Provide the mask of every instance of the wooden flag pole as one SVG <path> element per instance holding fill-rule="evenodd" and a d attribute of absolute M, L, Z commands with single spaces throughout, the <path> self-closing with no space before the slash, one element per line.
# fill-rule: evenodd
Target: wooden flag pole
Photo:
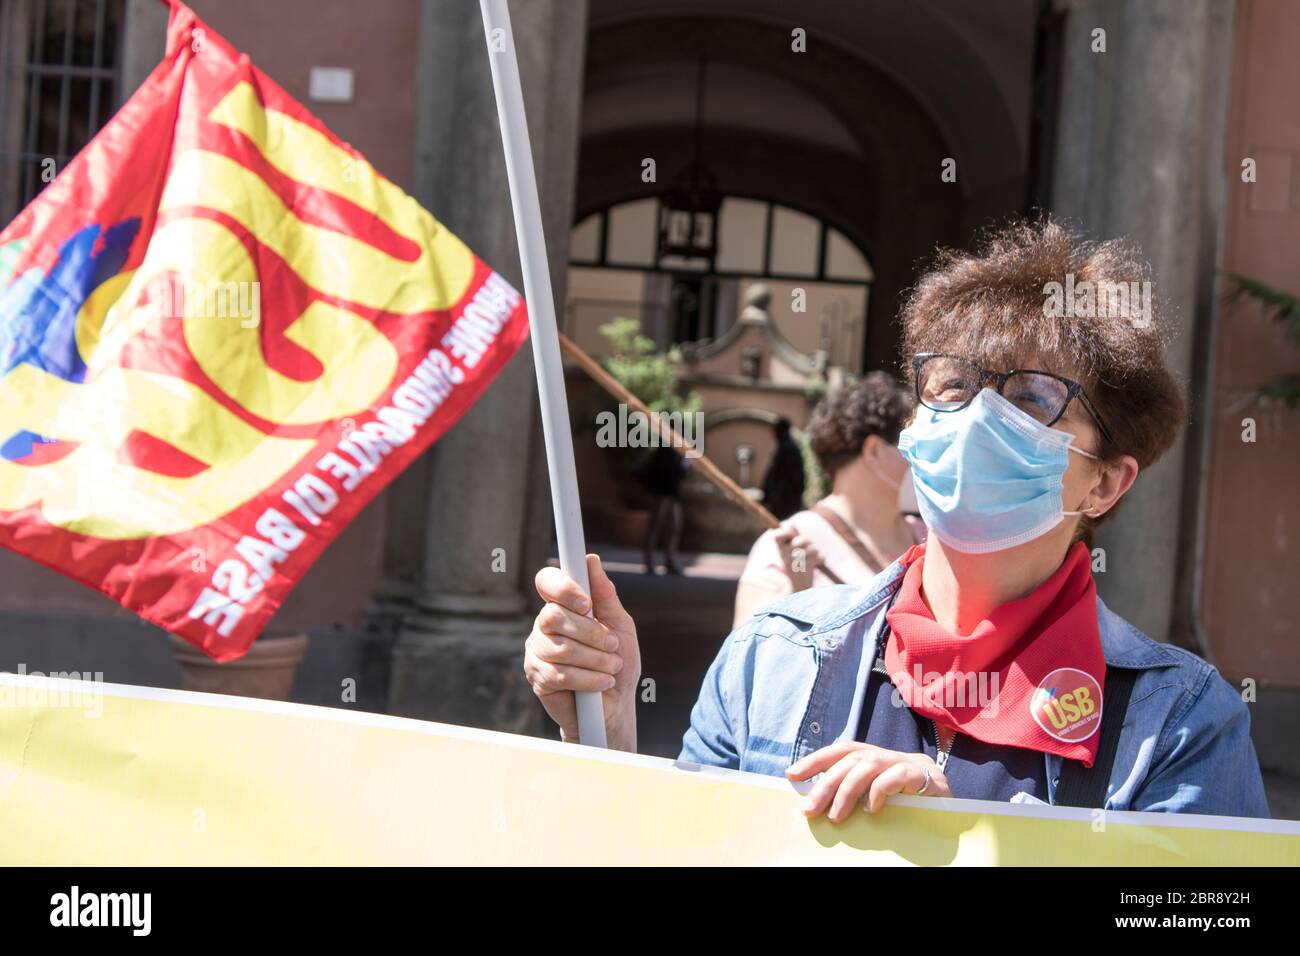
<path fill-rule="evenodd" d="M 560 346 L 564 353 L 590 377 L 614 398 L 646 416 L 655 432 L 659 436 L 661 445 L 669 445 L 682 454 L 691 447 L 661 416 L 652 415 L 648 407 L 599 364 L 596 360 L 564 334 L 560 333 Z M 767 528 L 776 528 L 780 522 L 769 510 L 746 494 L 736 482 L 720 470 L 712 461 L 701 455 L 692 459 L 696 467 L 731 500 L 750 513 Z"/>
<path fill-rule="evenodd" d="M 653 415 L 645 404 L 640 400 L 584 350 L 564 334 L 559 332 L 559 343 L 564 353 L 600 386 L 616 399 L 646 416 L 660 439 L 660 446 L 667 444 L 683 456 L 690 445 L 660 416 Z M 767 528 L 776 528 L 781 523 L 769 510 L 746 494 L 742 488 L 703 454 L 692 459 L 703 475 L 714 484 L 730 499 L 754 516 Z M 834 583 L 844 583 L 822 562 L 817 568 Z"/>
<path fill-rule="evenodd" d="M 590 594 L 584 536 L 551 283 L 534 168 L 507 0 L 481 0 L 481 10 L 503 144 L 525 289 L 561 569 Z M 580 743 L 605 748 L 606 734 L 601 693 L 576 693 Z"/>

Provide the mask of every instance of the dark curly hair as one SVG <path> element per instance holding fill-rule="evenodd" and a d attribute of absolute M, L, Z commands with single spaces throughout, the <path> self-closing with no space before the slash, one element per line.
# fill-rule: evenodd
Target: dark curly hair
<path fill-rule="evenodd" d="M 911 292 L 901 312 L 909 377 L 911 357 L 920 352 L 938 351 L 962 355 L 988 368 L 1037 367 L 1071 376 L 1081 383 L 1109 429 L 1113 442 L 1100 436 L 1099 453 L 1105 461 L 1131 454 L 1141 468 L 1147 468 L 1175 442 L 1186 420 L 1187 408 L 1183 386 L 1165 364 L 1166 337 L 1158 299 L 1152 296 L 1152 315 L 1137 323 L 1121 314 L 1059 314 L 1044 308 L 1048 284 L 1065 285 L 1068 276 L 1099 288 L 1153 281 L 1150 268 L 1134 243 L 1122 240 L 1089 242 L 1047 217 L 1037 221 L 1018 220 L 985 234 L 974 253 L 946 249 Z M 1082 523 L 1088 531 L 1094 522 L 1090 519 Z"/>
<path fill-rule="evenodd" d="M 910 418 L 914 403 L 910 393 L 893 375 L 883 371 L 870 372 L 854 385 L 841 389 L 825 398 L 813 412 L 807 430 L 810 446 L 824 472 L 833 478 L 836 472 L 861 454 L 863 444 L 869 436 L 876 435 L 891 444 L 896 444 L 901 430 Z"/>
<path fill-rule="evenodd" d="M 1043 309 L 1047 284 L 1065 285 L 1066 276 L 1098 286 L 1152 282 L 1151 269 L 1134 243 L 1117 239 L 1090 243 L 1049 219 L 1015 222 L 984 234 L 974 253 L 942 250 L 933 268 L 920 279 L 903 306 L 902 324 L 909 377 L 911 356 L 924 351 L 955 352 L 990 368 L 1002 369 L 1031 363 L 1075 378 L 1084 386 L 1115 441 L 1101 441 L 1101 458 L 1112 459 L 1131 454 L 1144 469 L 1174 444 L 1188 414 L 1182 384 L 1165 365 L 1166 332 L 1158 298 L 1153 298 L 1152 316 L 1140 324 L 1122 315 L 1051 315 Z"/>

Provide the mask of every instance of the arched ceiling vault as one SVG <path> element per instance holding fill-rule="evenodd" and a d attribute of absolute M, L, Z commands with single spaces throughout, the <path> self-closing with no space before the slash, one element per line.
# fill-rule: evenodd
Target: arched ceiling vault
<path fill-rule="evenodd" d="M 932 0 L 901 5 L 887 0 L 810 0 L 795 8 L 781 0 L 698 0 L 689 4 L 667 0 L 591 0 L 587 80 L 593 134 L 612 129 L 619 87 L 652 110 L 655 125 L 664 125 L 670 113 L 693 114 L 695 63 L 701 52 L 710 56 L 710 114 L 729 112 L 733 126 L 760 121 L 765 106 L 780 129 L 825 146 L 857 139 L 860 151 L 887 145 L 898 124 L 909 125 L 919 111 L 958 163 L 959 181 L 967 195 L 1025 171 L 1027 148 L 1036 0 L 1011 0 L 997 4 L 971 4 L 962 0 Z M 807 53 L 791 53 L 790 32 L 796 25 L 808 31 Z"/>

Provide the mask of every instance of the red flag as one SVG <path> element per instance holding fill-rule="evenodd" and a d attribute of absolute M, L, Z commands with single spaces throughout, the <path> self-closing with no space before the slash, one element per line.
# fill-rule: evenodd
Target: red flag
<path fill-rule="evenodd" d="M 380 489 L 452 425 L 488 385 L 528 334 L 523 297 L 435 220 L 183 6 L 174 4 L 165 59 L 111 121 L 44 192 L 0 234 L 0 543 L 92 587 L 223 661 L 241 656 L 321 551 Z"/>

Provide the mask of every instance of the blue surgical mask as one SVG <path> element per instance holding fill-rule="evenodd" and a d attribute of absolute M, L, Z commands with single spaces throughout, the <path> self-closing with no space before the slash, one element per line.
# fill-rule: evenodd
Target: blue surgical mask
<path fill-rule="evenodd" d="M 903 430 L 897 447 L 910 464 L 921 515 L 930 532 L 947 546 L 965 553 L 987 553 L 1007 549 L 1039 537 L 1058 525 L 1065 516 L 1082 513 L 1063 510 L 1063 480 L 1072 451 L 1095 460 L 1096 456 L 1072 447 L 1073 434 L 1045 426 L 998 393 L 988 388 L 981 390 L 966 408 L 950 413 L 920 407 L 912 424 Z"/>

